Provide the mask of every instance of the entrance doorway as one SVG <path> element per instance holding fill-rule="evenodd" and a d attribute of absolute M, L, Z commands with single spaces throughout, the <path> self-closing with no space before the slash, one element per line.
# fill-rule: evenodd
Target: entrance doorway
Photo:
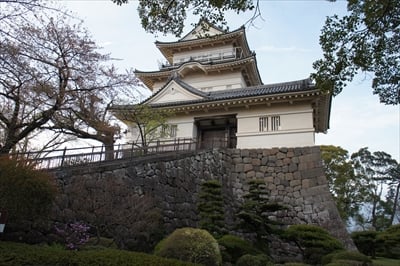
<path fill-rule="evenodd" d="M 237 122 L 236 115 L 228 115 L 224 116 L 203 117 L 195 118 L 195 123 L 197 127 L 198 144 L 200 148 L 232 148 L 236 148 L 236 142 Z"/>

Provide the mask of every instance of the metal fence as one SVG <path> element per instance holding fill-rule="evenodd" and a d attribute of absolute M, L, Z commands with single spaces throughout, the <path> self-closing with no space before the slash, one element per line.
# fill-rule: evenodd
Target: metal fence
<path fill-rule="evenodd" d="M 53 169 L 63 167 L 99 162 L 122 159 L 129 159 L 157 154 L 169 152 L 190 151 L 197 149 L 197 143 L 192 139 L 185 138 L 183 139 L 178 139 L 152 142 L 145 146 L 141 146 L 136 143 L 120 144 L 108 147 L 102 146 L 97 146 L 78 148 L 68 148 L 35 152 L 18 153 L 8 154 L 10 158 L 25 160 L 28 163 L 32 163 L 38 169 Z"/>

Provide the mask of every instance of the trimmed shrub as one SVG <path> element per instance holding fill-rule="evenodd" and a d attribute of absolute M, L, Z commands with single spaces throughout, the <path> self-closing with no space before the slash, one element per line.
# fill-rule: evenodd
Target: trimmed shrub
<path fill-rule="evenodd" d="M 400 259 L 400 224 L 396 224 L 396 225 L 391 226 L 383 232 L 382 232 L 377 236 L 377 240 L 381 243 L 382 243 L 384 250 L 384 256 L 387 257 L 395 259 Z"/>
<path fill-rule="evenodd" d="M 177 229 L 170 235 L 157 244 L 155 251 L 155 255 L 167 258 L 173 258 L 185 261 L 207 265 L 207 266 L 220 265 L 222 260 L 219 248 L 217 242 L 211 234 L 205 230 L 193 228 L 180 228 L 182 229 Z"/>
<path fill-rule="evenodd" d="M 351 237 L 358 250 L 362 253 L 373 258 L 375 258 L 377 249 L 377 237 L 379 233 L 376 231 L 356 231 L 358 232 L 353 232 L 351 233 Z"/>
<path fill-rule="evenodd" d="M 266 255 L 254 255 L 246 254 L 239 258 L 239 259 L 236 264 L 236 266 L 272 266 L 274 265 Z"/>
<path fill-rule="evenodd" d="M 261 253 L 261 251 L 257 250 L 250 242 L 243 239 L 237 236 L 231 235 L 225 235 L 219 239 L 218 240 L 218 244 L 220 245 L 221 249 L 222 258 L 223 262 L 229 262 L 233 264 L 236 263 L 239 258 L 246 254 L 256 255 L 257 254 Z"/>
<path fill-rule="evenodd" d="M 338 240 L 333 237 L 324 229 L 320 227 L 313 225 L 300 224 L 298 225 L 292 225 L 286 230 L 284 234 L 284 238 L 293 241 L 299 248 L 302 253 L 305 262 L 311 264 L 320 264 L 323 256 L 332 252 L 343 249 L 343 245 Z"/>
<path fill-rule="evenodd" d="M 362 266 L 372 265 L 372 260 L 367 256 L 359 252 L 342 250 L 344 251 L 339 251 L 331 253 L 327 255 L 322 258 L 322 263 L 323 265 L 333 263 L 342 263 L 346 262 L 346 264 L 341 264 L 344 265 L 364 265 Z"/>
<path fill-rule="evenodd" d="M 30 165 L 25 161 L 10 159 L 4 156 L 0 158 L 0 207 L 8 211 L 8 222 L 15 226 L 19 224 L 23 221 L 31 221 L 45 218 L 49 214 L 51 207 L 56 195 L 56 187 L 53 179 L 48 173 L 34 169 L 34 165 Z"/>

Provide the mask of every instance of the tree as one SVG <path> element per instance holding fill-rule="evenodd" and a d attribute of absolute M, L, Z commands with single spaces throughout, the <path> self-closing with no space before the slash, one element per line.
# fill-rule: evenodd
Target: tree
<path fill-rule="evenodd" d="M 105 142 L 110 143 L 110 135 L 115 136 L 118 129 L 112 124 L 106 124 L 111 120 L 105 119 L 108 115 L 99 115 L 99 111 L 104 111 L 106 105 L 110 103 L 103 100 L 104 95 L 115 95 L 116 88 L 132 89 L 136 83 L 129 73 L 123 75 L 117 74 L 114 68 L 107 65 L 110 60 L 109 56 L 98 52 L 99 48 L 91 38 L 88 32 L 79 24 L 70 25 L 71 19 L 62 12 L 45 13 L 38 1 L 21 1 L 1 3 L 12 15 L 0 17 L 0 26 L 0 99 L 0 153 L 8 153 L 19 143 L 45 129 L 54 129 L 59 131 L 67 132 L 79 137 L 88 137 Z M 14 17 L 12 10 L 21 10 L 21 15 Z M 96 129 L 96 134 L 83 134 L 84 130 L 89 133 L 91 129 Z M 87 120 L 82 124 L 82 118 Z M 10 5 L 15 8 L 7 9 Z M 103 118 L 102 122 L 97 118 Z M 78 113 L 82 116 L 77 118 Z"/>
<path fill-rule="evenodd" d="M 259 0 L 255 1 L 256 3 L 252 0 L 209 0 L 205 1 L 201 0 L 194 0 L 190 1 L 186 0 L 182 1 L 168 0 L 139 0 L 138 11 L 142 26 L 146 31 L 153 34 L 159 32 L 164 34 L 171 33 L 178 37 L 182 34 L 185 20 L 187 17 L 187 11 L 192 10 L 192 15 L 198 15 L 201 19 L 206 20 L 212 24 L 221 26 L 226 28 L 227 23 L 225 19 L 225 12 L 229 11 L 233 11 L 237 13 L 243 12 L 251 10 L 255 10 L 253 17 L 250 21 L 254 20 L 259 14 L 258 4 Z M 116 4 L 121 5 L 128 2 L 128 0 L 111 0 Z"/>
<path fill-rule="evenodd" d="M 267 237 L 272 234 L 280 232 L 281 231 L 275 227 L 281 223 L 277 221 L 270 219 L 270 215 L 275 212 L 286 209 L 284 206 L 275 202 L 271 202 L 269 199 L 268 192 L 264 180 L 260 179 L 255 179 L 248 182 L 249 188 L 249 192 L 244 197 L 244 201 L 237 215 L 240 220 L 240 229 L 242 229 L 248 233 L 255 234 L 256 240 L 256 247 L 264 251 L 268 251 L 268 247 L 265 242 Z"/>
<path fill-rule="evenodd" d="M 52 119 L 52 124 L 48 129 L 84 139 L 90 139 L 98 141 L 104 145 L 106 153 L 106 159 L 112 159 L 114 143 L 121 133 L 121 128 L 115 118 L 110 111 L 113 105 L 121 103 L 125 101 L 124 99 L 136 99 L 135 93 L 137 84 L 137 80 L 132 72 L 128 72 L 125 74 L 119 74 L 114 67 L 108 68 L 100 67 L 100 73 L 93 71 L 92 75 L 88 76 L 77 85 L 80 89 L 74 94 L 75 101 L 64 106 Z"/>
<path fill-rule="evenodd" d="M 340 147 L 332 146 L 321 146 L 321 153 L 323 161 L 325 173 L 328 180 L 329 189 L 334 199 L 340 215 L 342 219 L 348 223 L 351 222 L 351 219 L 359 214 L 361 206 L 363 202 L 363 187 L 360 180 L 356 178 L 351 160 L 349 156 L 348 151 Z"/>
<path fill-rule="evenodd" d="M 391 218 L 394 205 L 397 205 L 398 199 L 392 198 L 388 200 L 384 201 L 384 191 L 389 182 L 394 180 L 392 175 L 399 164 L 388 154 L 380 151 L 371 153 L 367 148 L 362 148 L 357 152 L 352 154 L 351 159 L 353 163 L 356 175 L 361 181 L 361 185 L 364 189 L 364 208 L 362 211 L 364 214 L 363 220 L 357 221 L 361 224 L 368 225 L 378 231 L 391 225 Z"/>
<path fill-rule="evenodd" d="M 226 230 L 224 227 L 224 205 L 221 187 L 221 183 L 216 180 L 209 180 L 202 183 L 200 192 L 199 197 L 198 209 L 200 216 L 200 228 L 204 229 L 211 233 L 217 239 L 221 237 Z"/>
<path fill-rule="evenodd" d="M 318 226 L 313 225 L 309 224 L 296 224 L 288 227 L 285 231 L 283 236 L 287 239 L 293 241 L 299 249 L 303 256 L 304 261 L 312 265 L 321 265 L 321 261 L 323 256 L 332 252 L 336 251 L 343 250 L 343 245 L 340 241 L 333 237 L 324 229 Z"/>
<path fill-rule="evenodd" d="M 337 96 L 359 71 L 373 74 L 372 85 L 373 93 L 379 95 L 380 101 L 385 104 L 396 105 L 400 103 L 400 25 L 400 2 L 391 0 L 362 0 L 358 1 L 348 0 L 347 7 L 349 14 L 342 17 L 335 15 L 327 18 L 320 37 L 320 42 L 323 52 L 323 59 L 317 60 L 313 65 L 316 72 L 313 76 L 319 88 L 332 93 Z"/>
<path fill-rule="evenodd" d="M 114 113 L 119 119 L 128 123 L 132 124 L 131 130 L 136 130 L 131 134 L 136 137 L 136 144 L 142 147 L 146 147 L 154 140 L 167 137 L 171 135 L 170 130 L 172 126 L 167 123 L 167 119 L 173 114 L 167 110 L 162 110 L 156 109 L 144 104 L 136 104 L 138 105 L 114 106 L 112 108 Z"/>
<path fill-rule="evenodd" d="M 399 222 L 400 222 L 400 208 L 399 204 L 400 200 L 400 163 L 397 162 L 397 166 L 396 163 L 389 171 L 390 178 L 389 183 L 389 190 L 387 194 L 386 200 L 389 202 L 392 202 L 392 207 L 390 219 L 390 224 L 393 225 Z"/>

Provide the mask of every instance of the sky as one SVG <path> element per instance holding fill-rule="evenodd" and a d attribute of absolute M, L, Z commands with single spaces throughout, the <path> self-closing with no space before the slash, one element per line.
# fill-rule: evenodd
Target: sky
<path fill-rule="evenodd" d="M 341 15 L 346 14 L 346 1 L 338 1 L 333 3 L 323 0 L 293 1 L 277 0 L 260 0 L 261 17 L 257 18 L 251 26 L 246 23 L 253 14 L 249 12 L 240 14 L 229 13 L 226 17 L 230 31 L 246 25 L 246 34 L 250 49 L 256 52 L 258 67 L 263 83 L 267 84 L 297 80 L 307 78 L 313 72 L 312 63 L 323 56 L 319 43 L 320 32 L 327 16 L 336 14 Z M 317 145 L 333 145 L 342 147 L 352 153 L 363 147 L 368 147 L 370 151 L 383 151 L 390 154 L 400 163 L 400 106 L 390 106 L 379 103 L 378 97 L 372 94 L 371 83 L 371 75 L 362 73 L 354 78 L 353 82 L 346 87 L 341 94 L 333 98 L 330 119 L 330 128 L 326 134 L 316 134 L 315 141 Z M 79 18 L 83 19 L 83 24 L 92 35 L 93 39 L 103 48 L 102 52 L 111 54 L 111 57 L 117 59 L 114 63 L 121 71 L 132 68 L 144 71 L 151 71 L 158 70 L 158 65 L 165 60 L 154 44 L 155 41 L 175 41 L 179 38 L 170 35 L 166 36 L 147 33 L 142 29 L 137 11 L 137 1 L 130 0 L 129 4 L 121 6 L 114 4 L 109 0 L 70 0 L 61 2 Z M 198 22 L 198 18 L 190 16 L 185 24 L 184 35 L 192 29 L 192 24 Z"/>

